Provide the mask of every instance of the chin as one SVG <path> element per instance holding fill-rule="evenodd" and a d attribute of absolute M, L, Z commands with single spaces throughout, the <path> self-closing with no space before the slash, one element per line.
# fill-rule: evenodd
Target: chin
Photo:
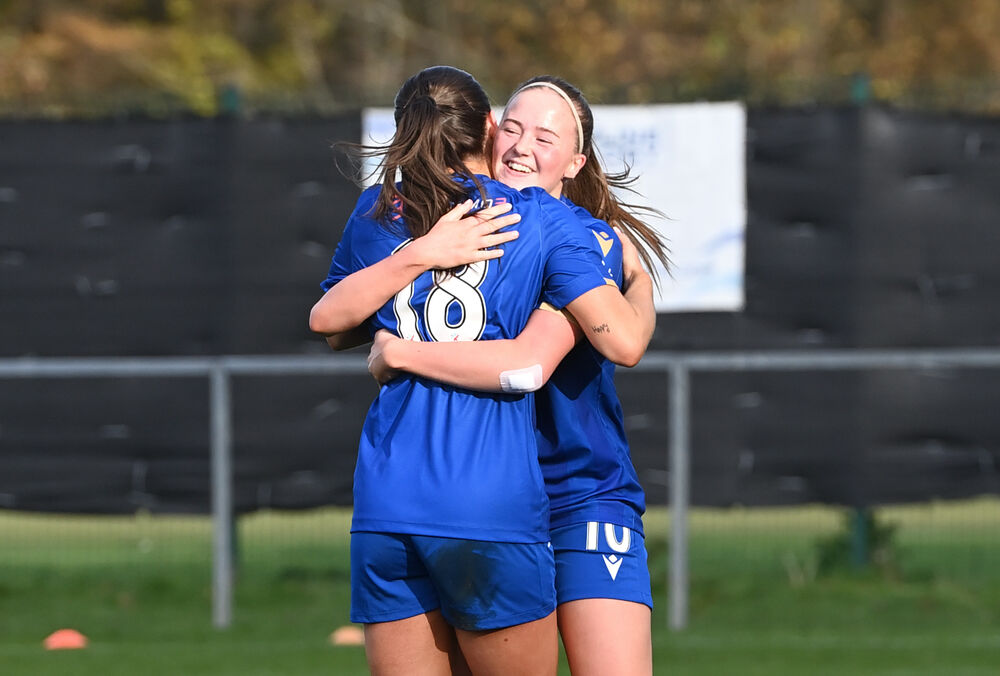
<path fill-rule="evenodd" d="M 532 181 L 530 176 L 526 176 L 510 172 L 504 172 L 497 178 L 502 182 L 511 187 L 518 189 L 518 190 L 536 185 L 536 183 Z"/>

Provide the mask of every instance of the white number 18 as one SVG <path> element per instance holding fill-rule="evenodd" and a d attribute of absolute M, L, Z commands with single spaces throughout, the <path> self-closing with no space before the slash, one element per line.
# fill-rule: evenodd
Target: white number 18
<path fill-rule="evenodd" d="M 488 271 L 488 261 L 480 261 L 449 271 L 433 271 L 433 284 L 424 303 L 424 322 L 430 339 L 437 342 L 475 340 L 480 339 L 486 323 L 486 311 L 485 300 L 479 288 L 485 279 Z M 411 283 L 395 295 L 393 304 L 399 335 L 406 340 L 421 340 L 417 313 L 411 304 L 415 290 L 415 283 Z M 457 302 L 461 317 L 454 323 L 449 321 L 450 311 Z M 396 253 L 411 243 L 412 238 L 399 245 L 392 253 Z"/>

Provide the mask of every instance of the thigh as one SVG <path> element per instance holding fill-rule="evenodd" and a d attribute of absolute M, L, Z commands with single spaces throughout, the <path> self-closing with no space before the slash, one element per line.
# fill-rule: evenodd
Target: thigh
<path fill-rule="evenodd" d="M 651 629 L 650 625 L 652 600 L 644 539 L 640 534 L 618 525 L 596 522 L 586 522 L 552 530 L 552 541 L 555 554 L 558 603 L 558 625 L 572 673 L 576 676 L 586 676 L 611 673 L 626 676 L 647 676 L 652 673 Z"/>
<path fill-rule="evenodd" d="M 648 676 L 652 674 L 651 621 L 651 609 L 644 604 L 614 599 L 581 599 L 560 604 L 557 611 L 559 631 L 566 651 L 571 673 L 575 676 L 602 676 L 608 674 L 623 676 Z"/>
<path fill-rule="evenodd" d="M 552 551 L 547 543 L 519 544 L 423 536 L 414 536 L 414 543 L 433 582 L 443 616 L 454 628 L 470 631 L 494 630 L 539 620 L 551 614 L 555 610 L 554 563 Z"/>
<path fill-rule="evenodd" d="M 558 666 L 558 635 L 555 612 L 541 619 L 491 631 L 469 631 L 456 629 L 458 642 L 467 663 L 476 676 L 507 676 L 514 674 L 521 676 L 555 676 Z"/>
<path fill-rule="evenodd" d="M 557 600 L 559 605 L 576 600 L 598 598 L 630 601 L 652 607 L 652 597 L 645 545 L 641 534 L 621 526 L 599 522 L 587 522 L 554 529 L 551 534 L 555 560 Z"/>
<path fill-rule="evenodd" d="M 365 628 L 365 644 L 366 658 L 372 676 L 453 676 L 470 673 L 459 650 L 454 632 L 437 610 L 400 620 L 367 624 Z"/>
<path fill-rule="evenodd" d="M 421 558 L 416 551 L 409 535 L 363 532 L 354 532 L 351 537 L 351 618 L 353 622 L 368 624 L 396 621 L 424 614 L 438 608 L 440 604 L 433 584 Z"/>

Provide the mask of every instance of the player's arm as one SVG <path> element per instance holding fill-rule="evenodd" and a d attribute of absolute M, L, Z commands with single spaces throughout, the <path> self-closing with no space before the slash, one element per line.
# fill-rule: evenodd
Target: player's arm
<path fill-rule="evenodd" d="M 360 326 L 393 296 L 430 268 L 445 269 L 502 256 L 503 250 L 496 247 L 517 237 L 517 231 L 497 232 L 501 228 L 519 222 L 520 215 L 510 212 L 510 203 L 499 204 L 470 215 L 465 215 L 472 206 L 472 200 L 467 200 L 444 215 L 427 234 L 416 239 L 398 253 L 344 277 L 331 287 L 312 308 L 309 319 L 310 330 L 327 336 L 327 342 L 335 349 L 345 349 L 367 341 L 367 334 L 355 333 L 345 336 L 338 336 Z"/>
<path fill-rule="evenodd" d="M 340 332 L 324 336 L 330 348 L 336 351 L 340 351 L 350 349 L 371 342 L 371 335 L 366 325 L 362 325 Z"/>
<path fill-rule="evenodd" d="M 430 267 L 421 247 L 416 247 L 416 242 L 398 253 L 348 275 L 329 288 L 309 312 L 309 329 L 324 335 L 330 347 L 336 350 L 344 349 L 368 342 L 370 336 L 362 324 L 393 296 Z"/>
<path fill-rule="evenodd" d="M 609 360 L 620 365 L 630 367 L 637 364 L 645 352 L 655 330 L 656 314 L 653 302 L 653 287 L 651 277 L 642 266 L 636 247 L 627 236 L 618 231 L 623 249 L 623 280 L 624 291 L 620 292 L 617 287 L 609 285 L 592 289 L 569 303 L 566 308 L 579 323 L 584 337 Z"/>
<path fill-rule="evenodd" d="M 541 308 L 532 313 L 523 331 L 515 339 L 453 342 L 444 343 L 405 341 L 385 331 L 377 332 L 369 357 L 369 370 L 378 382 L 383 384 L 403 371 L 447 384 L 472 390 L 494 392 L 527 392 L 537 390 L 547 381 L 558 364 L 574 345 L 579 335 L 579 329 L 571 318 L 552 308 Z"/>

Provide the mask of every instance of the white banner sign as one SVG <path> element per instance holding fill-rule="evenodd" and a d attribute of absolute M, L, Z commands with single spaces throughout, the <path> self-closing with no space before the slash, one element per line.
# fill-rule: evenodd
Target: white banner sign
<path fill-rule="evenodd" d="M 743 308 L 746 211 L 745 166 L 745 110 L 740 103 L 706 103 L 639 106 L 595 106 L 595 141 L 608 173 L 620 170 L 626 162 L 638 179 L 633 186 L 640 196 L 629 193 L 619 195 L 623 201 L 651 206 L 665 215 L 650 222 L 668 241 L 672 266 L 670 275 L 659 269 L 660 285 L 655 304 L 659 312 L 737 311 Z M 394 125 L 391 108 L 366 109 L 363 114 L 363 143 L 384 142 L 392 137 Z"/>

